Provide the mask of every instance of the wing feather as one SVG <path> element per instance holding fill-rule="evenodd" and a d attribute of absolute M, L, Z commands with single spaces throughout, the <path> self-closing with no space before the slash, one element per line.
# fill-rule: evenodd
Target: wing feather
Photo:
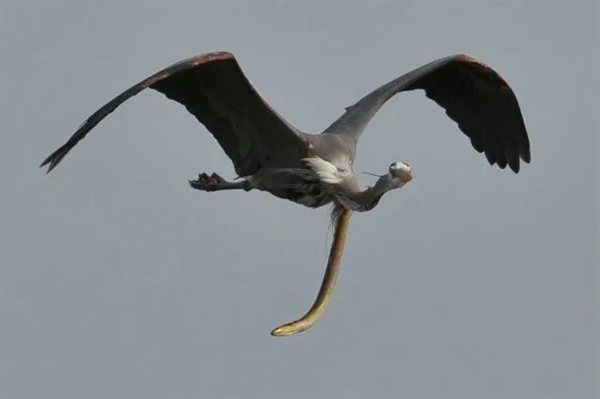
<path fill-rule="evenodd" d="M 173 64 L 126 90 L 91 115 L 77 130 L 66 143 L 45 159 L 41 166 L 48 165 L 48 172 L 54 169 L 71 149 L 78 143 L 103 119 L 125 101 L 147 88 L 152 88 L 164 94 L 169 98 L 180 103 L 207 128 L 233 162 L 237 175 L 244 176 L 253 174 L 263 165 L 275 157 L 282 157 L 294 155 L 299 158 L 302 153 L 303 143 L 301 133 L 275 112 L 258 94 L 247 79 L 232 54 L 225 52 L 215 52 L 201 55 Z"/>
<path fill-rule="evenodd" d="M 471 57 L 460 54 L 439 59 L 415 69 L 382 86 L 349 107 L 345 113 L 323 132 L 352 136 L 357 141 L 371 119 L 384 103 L 396 94 L 401 92 L 421 89 L 425 91 L 426 96 L 445 109 L 447 115 L 458 124 L 459 129 L 469 138 L 473 147 L 479 152 L 484 152 L 489 164 L 497 164 L 501 168 L 508 166 L 515 172 L 519 172 L 520 164 L 519 160 L 529 163 L 531 158 L 529 140 L 519 105 L 514 92 L 502 77 L 490 67 Z"/>

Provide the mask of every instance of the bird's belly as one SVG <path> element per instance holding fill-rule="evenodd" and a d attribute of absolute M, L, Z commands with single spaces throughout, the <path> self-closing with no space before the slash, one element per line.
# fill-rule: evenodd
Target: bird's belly
<path fill-rule="evenodd" d="M 306 189 L 297 188 L 285 190 L 285 198 L 293 202 L 312 208 L 317 208 L 325 205 L 329 203 L 333 200 L 332 196 L 327 193 L 321 188 L 319 184 L 315 184 L 311 185 L 307 185 Z"/>
<path fill-rule="evenodd" d="M 325 205 L 333 201 L 333 197 L 320 183 L 317 176 L 308 170 L 292 169 L 292 174 L 289 170 L 261 171 L 259 175 L 254 175 L 248 178 L 252 187 L 253 188 L 268 192 L 277 197 L 284 199 L 312 208 L 317 208 Z"/>

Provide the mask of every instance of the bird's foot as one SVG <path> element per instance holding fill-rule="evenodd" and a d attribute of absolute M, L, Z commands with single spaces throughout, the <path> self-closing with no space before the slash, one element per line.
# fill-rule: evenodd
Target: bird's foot
<path fill-rule="evenodd" d="M 210 192 L 219 190 L 223 186 L 229 183 L 219 175 L 215 173 L 209 176 L 207 173 L 200 173 L 197 180 L 190 180 L 189 183 L 192 188 L 199 190 Z"/>
<path fill-rule="evenodd" d="M 212 173 L 210 176 L 205 173 L 200 173 L 197 180 L 190 180 L 189 183 L 192 188 L 203 191 L 211 192 L 223 190 L 231 190 L 242 189 L 246 191 L 251 190 L 250 184 L 248 180 L 244 179 L 238 182 L 229 182 L 224 179 L 216 173 Z"/>

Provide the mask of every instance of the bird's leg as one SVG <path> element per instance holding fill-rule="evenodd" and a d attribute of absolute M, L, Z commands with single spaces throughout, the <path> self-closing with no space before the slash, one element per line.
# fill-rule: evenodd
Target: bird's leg
<path fill-rule="evenodd" d="M 304 331 L 314 325 L 327 308 L 332 298 L 333 292 L 339 271 L 350 219 L 352 211 L 347 209 L 343 209 L 340 214 L 337 221 L 336 228 L 327 266 L 325 274 L 317 297 L 313 305 L 307 313 L 301 318 L 295 321 L 280 326 L 274 329 L 270 334 L 274 336 L 289 336 Z"/>
<path fill-rule="evenodd" d="M 242 189 L 246 191 L 252 190 L 248 181 L 249 180 L 244 179 L 239 182 L 229 182 L 222 178 L 222 177 L 215 173 L 209 176 L 208 174 L 204 173 L 198 175 L 198 179 L 189 181 L 190 186 L 195 189 L 210 192 L 223 190 L 227 190 Z"/>

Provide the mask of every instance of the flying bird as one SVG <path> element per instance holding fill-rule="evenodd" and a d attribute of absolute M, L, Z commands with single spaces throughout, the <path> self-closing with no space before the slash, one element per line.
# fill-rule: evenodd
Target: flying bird
<path fill-rule="evenodd" d="M 213 135 L 232 162 L 239 179 L 229 182 L 216 173 L 199 175 L 197 179 L 188 181 L 192 188 L 207 192 L 226 190 L 260 190 L 311 208 L 333 204 L 332 218 L 335 231 L 327 268 L 316 300 L 308 312 L 299 319 L 275 328 L 271 335 L 285 336 L 304 331 L 315 323 L 329 305 L 338 274 L 350 217 L 353 211 L 363 212 L 374 208 L 385 193 L 401 187 L 412 179 L 412 166 L 395 160 L 373 186 L 361 190 L 353 170 L 357 143 L 370 120 L 391 97 L 404 91 L 423 90 L 426 96 L 438 104 L 469 139 L 474 149 L 484 154 L 489 164 L 519 172 L 521 160 L 530 163 L 530 143 L 517 98 L 507 82 L 489 66 L 469 56 L 461 54 L 444 57 L 421 66 L 381 86 L 345 109 L 344 113 L 320 134 L 310 134 L 297 129 L 285 120 L 263 100 L 245 76 L 234 56 L 227 52 L 214 52 L 193 57 L 174 64 L 130 87 L 91 115 L 64 144 L 44 160 L 41 166 L 48 166 L 48 173 L 103 119 L 125 101 L 147 88 L 156 90 L 184 106 Z"/>

